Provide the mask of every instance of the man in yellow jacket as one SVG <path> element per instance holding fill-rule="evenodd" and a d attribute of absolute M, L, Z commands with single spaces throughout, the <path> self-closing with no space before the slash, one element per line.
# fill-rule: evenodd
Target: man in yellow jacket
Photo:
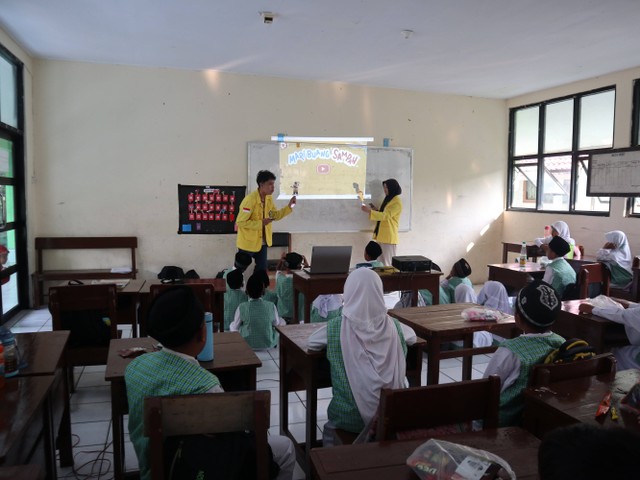
<path fill-rule="evenodd" d="M 237 250 L 247 252 L 256 261 L 256 270 L 267 270 L 267 247 L 272 245 L 272 227 L 271 223 L 275 220 L 279 220 L 290 214 L 296 203 L 296 197 L 292 196 L 287 206 L 281 209 L 276 209 L 272 196 L 275 186 L 275 175 L 267 170 L 260 170 L 256 178 L 258 189 L 246 196 L 242 201 L 236 221 L 237 229 Z"/>

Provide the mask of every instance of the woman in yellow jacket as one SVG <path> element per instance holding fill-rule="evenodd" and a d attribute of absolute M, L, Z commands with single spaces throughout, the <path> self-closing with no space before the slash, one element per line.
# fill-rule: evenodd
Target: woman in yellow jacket
<path fill-rule="evenodd" d="M 275 175 L 267 170 L 260 170 L 256 178 L 258 189 L 246 196 L 241 203 L 236 221 L 237 231 L 237 250 L 247 252 L 256 262 L 256 270 L 267 270 L 267 247 L 272 245 L 272 227 L 271 223 L 275 220 L 279 220 L 290 214 L 296 202 L 296 197 L 292 196 L 287 206 L 281 209 L 276 209 L 272 196 L 275 186 Z"/>
<path fill-rule="evenodd" d="M 373 237 L 382 247 L 382 254 L 380 258 L 385 266 L 390 266 L 392 257 L 396 255 L 396 247 L 399 241 L 398 236 L 398 231 L 400 218 L 402 211 L 402 204 L 400 197 L 402 190 L 397 180 L 393 179 L 383 180 L 383 186 L 385 197 L 379 211 L 373 205 L 369 206 L 364 205 L 360 208 L 369 214 L 369 219 L 377 222 L 374 232 Z"/>

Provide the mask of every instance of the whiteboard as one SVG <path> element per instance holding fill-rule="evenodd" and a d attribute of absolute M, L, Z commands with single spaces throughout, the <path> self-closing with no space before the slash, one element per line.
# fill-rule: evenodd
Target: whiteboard
<path fill-rule="evenodd" d="M 622 149 L 599 154 L 592 154 L 589 168 L 589 172 L 587 186 L 587 196 L 640 196 L 640 150 L 636 149 Z"/>
<path fill-rule="evenodd" d="M 361 202 L 355 199 L 311 200 L 299 199 L 292 214 L 274 224 L 274 231 L 299 232 L 350 232 L 373 231 L 376 223 L 369 220 L 367 214 L 360 210 Z M 365 193 L 372 196 L 366 202 L 372 202 L 379 208 L 384 198 L 382 182 L 392 177 L 398 181 L 403 191 L 401 197 L 403 209 L 400 221 L 399 231 L 409 231 L 411 227 L 412 167 L 412 149 L 391 147 L 369 147 L 367 153 L 367 176 Z M 275 142 L 248 142 L 248 169 L 247 194 L 257 189 L 256 176 L 260 170 L 271 170 L 276 176 L 276 192 L 279 191 L 279 144 Z M 287 202 L 275 200 L 277 207 L 282 208 Z"/>

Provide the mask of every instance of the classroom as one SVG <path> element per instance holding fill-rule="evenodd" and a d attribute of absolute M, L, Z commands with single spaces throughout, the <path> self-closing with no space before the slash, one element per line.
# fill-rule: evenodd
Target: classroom
<path fill-rule="evenodd" d="M 491 94 L 456 93 L 371 85 L 366 81 L 329 81 L 247 73 L 213 64 L 198 69 L 166 67 L 153 61 L 135 65 L 106 57 L 92 61 L 76 61 L 52 55 L 34 56 L 9 25 L 4 25 L 0 14 L 0 54 L 7 53 L 22 64 L 24 130 L 22 244 L 9 260 L 19 265 L 11 271 L 13 296 L 4 301 L 2 324 L 34 307 L 31 277 L 37 261 L 34 243 L 37 237 L 137 236 L 137 269 L 139 278 L 155 278 L 166 264 L 194 270 L 203 278 L 210 278 L 231 265 L 237 249 L 235 235 L 178 235 L 177 185 L 246 185 L 248 193 L 256 187 L 247 176 L 248 143 L 266 141 L 280 132 L 298 135 L 375 137 L 370 146 L 382 146 L 384 139 L 390 139 L 392 147 L 412 148 L 411 230 L 401 231 L 397 254 L 427 256 L 447 270 L 462 256 L 474 267 L 470 279 L 476 286 L 487 281 L 487 265 L 500 262 L 503 242 L 519 242 L 543 236 L 544 226 L 561 219 L 571 225 L 571 234 L 590 257 L 603 245 L 605 232 L 620 230 L 627 234 L 632 255 L 640 255 L 640 202 L 612 196 L 607 210 L 597 215 L 585 212 L 546 211 L 534 208 L 510 208 L 510 113 L 518 108 L 608 88 L 615 88 L 615 112 L 611 149 L 638 148 L 640 125 L 640 65 L 633 61 L 586 78 L 576 74 L 573 81 L 559 84 L 551 77 L 546 88 L 509 95 L 497 90 Z M 292 249 L 309 257 L 314 245 L 351 245 L 358 256 L 371 238 L 371 230 L 358 232 L 292 232 Z M 124 260 L 119 256 L 101 255 L 98 261 L 86 252 L 72 257 L 53 257 L 53 265 L 60 268 L 108 268 Z M 403 26 L 394 21 L 394 29 L 411 28 L 420 36 L 420 25 Z M 264 20 L 255 12 L 256 26 Z M 273 18 L 274 27 L 285 18 Z M 352 265 L 361 260 L 353 253 Z"/>

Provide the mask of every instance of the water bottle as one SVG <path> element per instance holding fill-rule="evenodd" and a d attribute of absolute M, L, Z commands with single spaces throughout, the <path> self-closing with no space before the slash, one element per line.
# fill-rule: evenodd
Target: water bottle
<path fill-rule="evenodd" d="M 15 337 L 11 331 L 4 327 L 0 327 L 0 343 L 2 343 L 4 351 L 4 377 L 7 378 L 13 377 L 19 373 L 19 365 L 17 347 Z"/>
<path fill-rule="evenodd" d="M 204 319 L 205 319 L 206 331 L 207 338 L 204 346 L 201 352 L 198 354 L 197 359 L 204 362 L 212 361 L 214 358 L 213 335 L 213 316 L 212 312 L 205 312 Z"/>
<path fill-rule="evenodd" d="M 547 224 L 544 228 L 544 233 L 543 237 L 546 237 L 544 238 L 551 236 L 551 227 L 548 225 Z"/>
<path fill-rule="evenodd" d="M 526 267 L 527 255 L 527 249 L 526 242 L 523 241 L 522 243 L 519 260 L 519 265 L 522 270 Z"/>

